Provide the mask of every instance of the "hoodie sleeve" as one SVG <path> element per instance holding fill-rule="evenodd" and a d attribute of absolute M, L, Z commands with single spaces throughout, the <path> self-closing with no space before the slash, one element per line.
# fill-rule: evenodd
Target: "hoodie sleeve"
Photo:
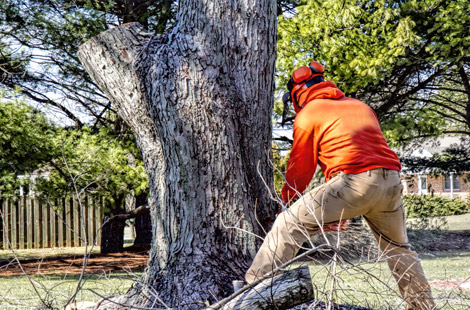
<path fill-rule="evenodd" d="M 286 203 L 295 198 L 304 191 L 310 182 L 315 172 L 317 164 L 317 156 L 315 156 L 313 144 L 314 144 L 312 133 L 298 126 L 297 127 L 294 122 L 293 144 L 286 170 L 286 183 L 283 187 L 282 192 L 282 200 Z"/>

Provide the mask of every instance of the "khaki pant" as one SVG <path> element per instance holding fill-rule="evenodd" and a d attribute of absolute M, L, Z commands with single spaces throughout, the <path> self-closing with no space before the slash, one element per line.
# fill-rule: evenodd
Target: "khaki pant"
<path fill-rule="evenodd" d="M 430 288 L 423 271 L 417 254 L 410 249 L 406 232 L 404 211 L 401 199 L 402 187 L 398 171 L 379 168 L 355 175 L 338 174 L 328 182 L 304 195 L 286 211 L 279 215 L 273 225 L 272 230 L 268 233 L 251 266 L 246 275 L 246 281 L 250 283 L 270 272 L 277 267 L 294 258 L 302 244 L 318 231 L 320 226 L 361 215 L 366 219 L 378 242 L 381 253 L 387 260 L 391 271 L 397 281 L 401 293 L 409 309 L 435 309 Z"/>

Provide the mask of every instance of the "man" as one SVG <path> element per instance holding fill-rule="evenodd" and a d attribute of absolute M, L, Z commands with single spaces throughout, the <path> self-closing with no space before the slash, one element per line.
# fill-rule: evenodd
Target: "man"
<path fill-rule="evenodd" d="M 267 235 L 252 264 L 246 275 L 247 282 L 251 283 L 294 257 L 303 243 L 313 234 L 338 222 L 362 215 L 366 220 L 379 243 L 379 247 L 397 281 L 401 293 L 409 309 L 435 309 L 429 286 L 416 253 L 411 251 L 406 232 L 404 211 L 401 199 L 402 187 L 399 173 L 401 166 L 398 157 L 388 146 L 383 136 L 376 116 L 372 109 L 362 102 L 345 96 L 332 81 L 324 81 L 324 67 L 319 63 L 314 61 L 308 66 L 300 67 L 294 71 L 288 85 L 289 92 L 284 95 L 283 101 L 292 101 L 297 114 L 294 122 L 293 145 L 286 172 L 286 183 L 282 190 L 282 198 L 286 204 L 301 194 L 310 182 L 318 163 L 325 175 L 326 183 L 314 189 L 298 199 L 291 207 L 276 218 L 271 231 Z"/>

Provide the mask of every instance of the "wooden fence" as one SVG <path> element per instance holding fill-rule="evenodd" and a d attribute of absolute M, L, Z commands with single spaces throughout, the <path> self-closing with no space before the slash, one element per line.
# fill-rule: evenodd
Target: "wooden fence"
<path fill-rule="evenodd" d="M 0 198 L 1 205 L 0 238 L 0 248 L 7 249 L 25 249 L 59 247 L 75 247 L 94 244 L 99 246 L 100 242 L 100 231 L 102 215 L 100 205 L 101 201 L 90 197 L 85 198 L 80 204 L 76 199 L 71 198 L 58 200 L 51 204 L 30 196 L 24 196 L 22 197 L 12 197 Z"/>

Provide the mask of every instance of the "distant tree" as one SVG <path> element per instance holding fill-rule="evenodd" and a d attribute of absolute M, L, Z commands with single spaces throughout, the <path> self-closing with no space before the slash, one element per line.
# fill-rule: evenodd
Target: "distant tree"
<path fill-rule="evenodd" d="M 85 73 L 77 58 L 77 51 L 80 44 L 108 28 L 130 21 L 138 21 L 148 26 L 152 31 L 161 32 L 170 27 L 174 13 L 173 1 L 138 1 L 112 0 L 94 1 L 59 0 L 5 0 L 0 2 L 0 86 L 10 89 L 19 87 L 28 100 L 49 108 L 64 116 L 68 123 L 72 121 L 75 126 L 81 127 L 85 123 L 102 124 L 111 120 L 105 118 L 107 111 L 113 109 L 112 105 Z"/>
<path fill-rule="evenodd" d="M 58 155 L 52 146 L 52 139 L 57 129 L 45 117 L 41 112 L 24 103 L 23 99 L 17 99 L 14 101 L 4 99 L 2 93 L 0 93 L 0 193 L 17 194 L 18 186 L 18 182 L 17 175 L 29 173 L 40 167 Z"/>
<path fill-rule="evenodd" d="M 107 253 L 122 252 L 125 220 L 143 215 L 149 211 L 146 201 L 148 193 L 148 182 L 139 153 L 130 132 L 117 134 L 104 127 L 94 133 L 87 127 L 83 127 L 79 130 L 73 129 L 59 129 L 54 138 L 54 147 L 60 155 L 52 160 L 49 165 L 51 166 L 49 179 L 44 179 L 39 182 L 38 188 L 42 195 L 50 199 L 71 196 L 84 200 L 85 195 L 95 195 L 104 201 L 104 225 L 101 231 L 101 253 Z M 126 209 L 125 198 L 130 195 L 141 198 L 136 208 Z M 132 137 L 122 137 L 127 134 Z"/>

